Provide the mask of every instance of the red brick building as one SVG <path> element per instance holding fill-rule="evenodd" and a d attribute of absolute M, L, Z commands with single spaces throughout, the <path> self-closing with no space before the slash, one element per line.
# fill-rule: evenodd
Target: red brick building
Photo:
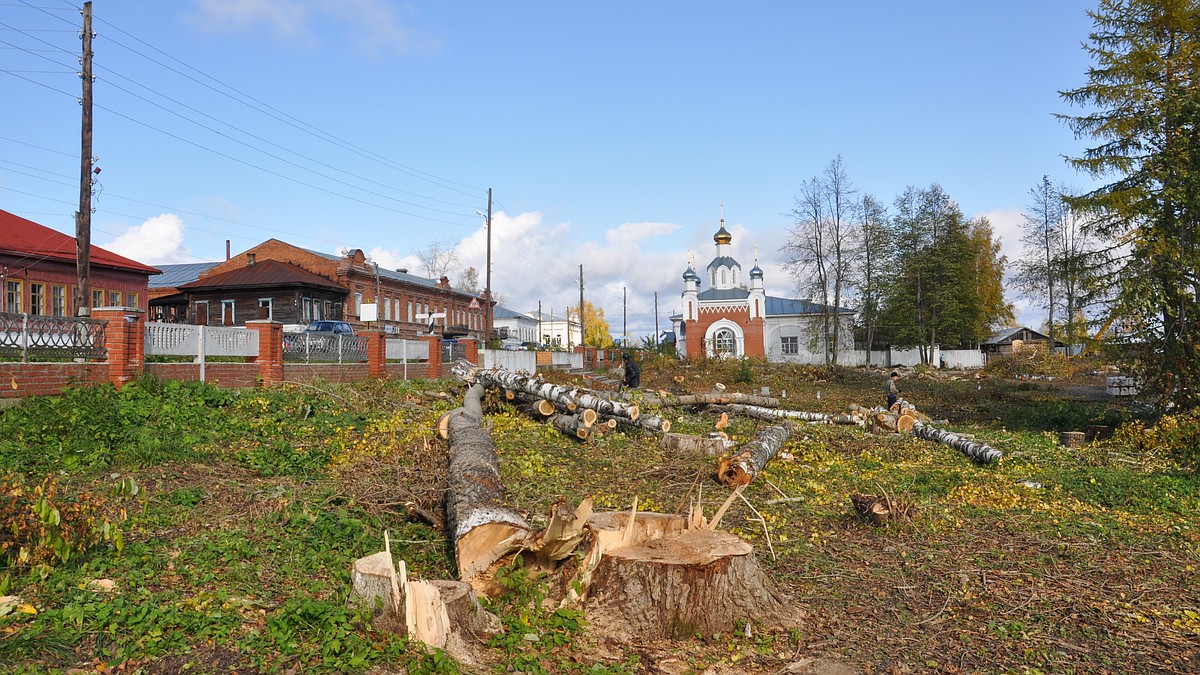
<path fill-rule="evenodd" d="M 181 300 L 164 297 L 155 301 L 185 303 L 186 322 L 219 325 L 240 325 L 264 315 L 282 323 L 303 324 L 320 319 L 347 320 L 359 328 L 366 328 L 361 305 L 376 302 L 377 318 L 369 323 L 390 333 L 412 338 L 431 331 L 444 337 L 483 337 L 485 320 L 483 301 L 474 295 L 452 289 L 447 278 L 435 281 L 400 270 L 381 269 L 367 260 L 361 249 L 353 249 L 340 256 L 320 253 L 272 239 L 198 272 L 197 280 L 172 288 Z M 429 315 L 443 315 L 430 320 Z"/>
<path fill-rule="evenodd" d="M 75 238 L 0 209 L 0 312 L 53 316 L 73 316 L 77 315 L 75 298 L 78 278 L 76 266 L 76 242 Z M 84 295 L 91 297 L 90 307 L 132 307 L 147 311 L 147 280 L 150 275 L 159 274 L 160 270 L 116 254 L 94 245 L 90 249 L 90 287 Z"/>

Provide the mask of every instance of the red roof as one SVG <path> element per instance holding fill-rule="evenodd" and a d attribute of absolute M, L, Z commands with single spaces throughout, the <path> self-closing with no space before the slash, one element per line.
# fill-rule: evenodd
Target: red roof
<path fill-rule="evenodd" d="M 345 288 L 322 276 L 310 272 L 292 264 L 271 260 L 261 262 L 214 275 L 204 277 L 178 287 L 181 290 L 195 290 L 243 287 L 275 287 L 300 285 L 322 287 L 346 292 Z"/>
<path fill-rule="evenodd" d="M 76 258 L 76 242 L 75 238 L 0 209 L 0 253 L 13 253 L 23 256 L 27 256 L 35 261 L 49 259 L 74 262 Z M 90 265 L 136 271 L 150 275 L 161 273 L 158 269 L 116 254 L 92 244 L 90 248 Z"/>

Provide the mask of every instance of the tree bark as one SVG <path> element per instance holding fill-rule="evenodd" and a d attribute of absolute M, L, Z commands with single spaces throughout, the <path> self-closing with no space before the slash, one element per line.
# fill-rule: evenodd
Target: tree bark
<path fill-rule="evenodd" d="M 626 418 L 636 421 L 640 412 L 638 406 L 601 397 L 582 389 L 574 387 L 567 387 L 546 382 L 537 377 L 516 373 L 502 369 L 484 370 L 464 361 L 456 361 L 450 369 L 458 377 L 468 382 L 477 382 L 486 386 L 496 386 L 528 394 L 551 401 L 558 407 L 573 410 L 578 407 L 594 410 L 598 413 Z"/>
<path fill-rule="evenodd" d="M 791 623 L 788 605 L 770 580 L 758 567 L 751 545 L 727 532 L 691 529 L 672 533 L 605 552 L 594 572 L 586 607 L 589 624 L 606 634 L 629 635 L 640 639 L 683 639 L 729 632 L 737 622 L 759 622 L 776 625 Z"/>
<path fill-rule="evenodd" d="M 674 395 L 664 391 L 665 396 L 649 394 L 642 396 L 641 401 L 647 405 L 665 407 L 741 404 L 761 406 L 772 408 L 778 407 L 781 403 L 778 398 L 754 395 L 737 392 L 715 392 L 699 394 L 692 394 Z"/>
<path fill-rule="evenodd" d="M 498 457 L 491 439 L 483 428 L 480 401 L 483 391 L 482 385 L 471 385 L 464 397 L 464 406 L 451 412 L 448 418 L 450 453 L 446 512 L 448 529 L 454 545 L 460 579 L 470 582 L 506 555 L 527 546 L 532 529 L 520 515 L 503 505 L 504 488 L 500 478 Z"/>
<path fill-rule="evenodd" d="M 988 463 L 998 461 L 1004 456 L 1002 452 L 987 445 L 963 437 L 959 435 L 918 422 L 913 425 L 913 434 L 920 438 L 935 441 L 951 446 L 978 463 Z"/>
<path fill-rule="evenodd" d="M 775 455 L 791 435 L 791 426 L 786 424 L 766 428 L 759 432 L 754 441 L 746 444 L 738 454 L 722 460 L 719 464 L 717 474 L 723 485 L 733 488 L 749 484 Z"/>
<path fill-rule="evenodd" d="M 800 411 L 783 410 L 754 405 L 734 403 L 719 407 L 721 410 L 766 420 L 797 420 L 805 422 L 821 423 L 863 426 L 863 419 L 850 414 L 833 415 Z"/>
<path fill-rule="evenodd" d="M 581 440 L 587 440 L 591 433 L 591 429 L 592 425 L 586 423 L 581 415 L 557 414 L 548 418 L 549 423 L 565 435 Z"/>

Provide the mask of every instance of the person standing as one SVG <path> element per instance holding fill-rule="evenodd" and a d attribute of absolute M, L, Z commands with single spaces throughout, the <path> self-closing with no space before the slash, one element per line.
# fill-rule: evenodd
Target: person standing
<path fill-rule="evenodd" d="M 892 371 L 885 386 L 885 392 L 887 396 L 887 406 L 889 409 L 895 404 L 898 399 L 900 391 L 898 385 L 899 374 L 895 371 Z"/>
<path fill-rule="evenodd" d="M 638 388 L 640 385 L 640 367 L 631 357 L 630 353 L 622 353 L 622 359 L 624 370 L 624 385 L 628 388 Z"/>

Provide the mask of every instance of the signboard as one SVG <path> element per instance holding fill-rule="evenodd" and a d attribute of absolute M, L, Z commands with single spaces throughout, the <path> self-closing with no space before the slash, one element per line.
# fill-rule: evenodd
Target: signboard
<path fill-rule="evenodd" d="M 359 305 L 359 317 L 360 321 L 367 322 L 378 321 L 378 313 L 376 303 L 363 303 Z"/>
<path fill-rule="evenodd" d="M 473 297 L 469 305 L 469 309 L 480 309 L 480 304 L 478 298 Z"/>

